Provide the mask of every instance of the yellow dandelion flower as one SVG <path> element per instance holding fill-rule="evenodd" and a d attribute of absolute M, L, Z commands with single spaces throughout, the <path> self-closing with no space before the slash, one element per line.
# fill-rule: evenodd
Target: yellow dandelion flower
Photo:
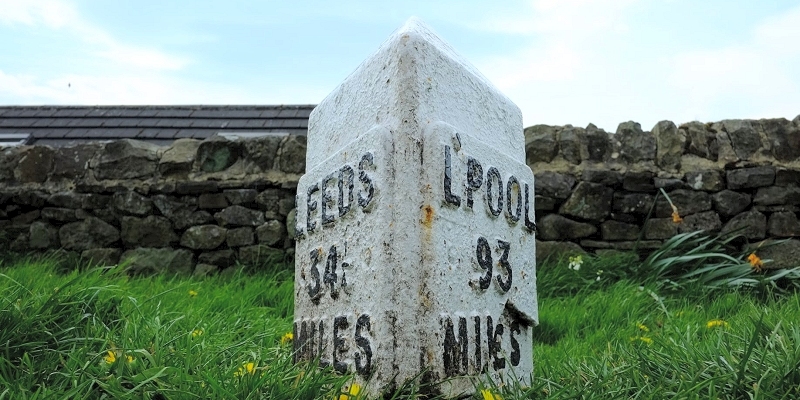
<path fill-rule="evenodd" d="M 757 272 L 762 272 L 763 268 L 763 262 L 755 253 L 751 253 L 748 257 L 747 259 L 753 269 Z"/>
<path fill-rule="evenodd" d="M 134 357 L 130 355 L 126 355 L 126 360 L 128 364 L 129 362 L 129 364 L 134 362 L 135 360 L 135 358 Z"/>
<path fill-rule="evenodd" d="M 630 340 L 632 342 L 638 342 L 636 341 L 642 342 L 648 345 L 650 345 L 654 342 L 653 341 L 650 337 L 644 336 L 639 336 L 637 337 L 631 337 Z"/>
<path fill-rule="evenodd" d="M 293 341 L 293 334 L 292 332 L 288 332 L 283 335 L 280 340 L 281 345 L 285 345 Z"/>
<path fill-rule="evenodd" d="M 719 319 L 713 319 L 708 321 L 706 325 L 707 329 L 711 329 L 719 327 L 727 328 L 729 325 L 726 321 Z"/>
<path fill-rule="evenodd" d="M 116 362 L 116 355 L 114 351 L 108 349 L 107 354 L 104 358 L 104 361 L 108 364 L 112 364 Z"/>
<path fill-rule="evenodd" d="M 194 290 L 189 290 L 188 294 L 189 294 L 190 297 L 196 297 L 198 294 L 198 292 Z"/>
<path fill-rule="evenodd" d="M 498 394 L 493 393 L 490 389 L 483 389 L 482 388 L 481 393 L 483 400 L 502 400 L 502 397 Z"/>
<path fill-rule="evenodd" d="M 201 329 L 196 329 L 191 332 L 192 339 L 203 335 L 204 331 Z"/>
<path fill-rule="evenodd" d="M 361 390 L 361 386 L 356 383 L 352 383 L 349 387 L 347 386 L 343 387 L 342 392 L 337 398 L 337 400 L 349 400 L 353 398 L 359 394 Z"/>
<path fill-rule="evenodd" d="M 637 325 L 638 329 L 644 332 L 648 332 L 650 331 L 648 327 L 645 325 L 640 323 L 638 324 Z"/>
<path fill-rule="evenodd" d="M 249 362 L 244 365 L 246 372 L 252 375 L 255 373 L 255 363 L 251 362 Z"/>

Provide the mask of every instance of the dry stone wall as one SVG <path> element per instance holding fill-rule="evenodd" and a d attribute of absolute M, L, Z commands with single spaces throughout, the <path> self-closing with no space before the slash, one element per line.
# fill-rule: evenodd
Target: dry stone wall
<path fill-rule="evenodd" d="M 29 251 L 61 250 L 111 265 L 125 260 L 133 271 L 172 271 L 206 273 L 227 269 L 237 261 L 250 262 L 269 255 L 293 257 L 294 204 L 296 185 L 305 168 L 306 137 L 301 135 L 279 135 L 237 141 L 215 136 L 204 141 L 181 139 L 166 147 L 130 140 L 87 144 L 62 148 L 31 146 L 5 149 L 0 152 L 0 250 Z M 743 233 L 753 247 L 768 239 L 790 239 L 783 244 L 763 250 L 762 258 L 773 258 L 776 266 L 797 265 L 800 253 L 800 116 L 794 119 L 728 120 L 711 123 L 691 122 L 677 126 L 668 120 L 660 122 L 647 132 L 634 122 L 621 123 L 614 134 L 590 125 L 586 128 L 538 125 L 525 129 L 527 163 L 535 173 L 538 258 L 565 252 L 627 250 L 635 247 L 651 250 L 676 233 L 701 229 L 716 232 L 744 227 Z M 659 192 L 662 188 L 667 192 L 684 220 L 673 223 L 671 207 Z"/>

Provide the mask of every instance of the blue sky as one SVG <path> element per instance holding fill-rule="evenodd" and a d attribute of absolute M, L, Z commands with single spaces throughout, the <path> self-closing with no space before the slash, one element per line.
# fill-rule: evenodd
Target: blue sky
<path fill-rule="evenodd" d="M 800 113 L 800 1 L 673 0 L 383 1 L 216 1 L 0 0 L 0 105 L 53 104 L 316 104 L 412 15 L 425 21 L 522 109 L 526 126 L 539 123 L 584 126 L 591 122 L 613 132 L 619 122 L 630 120 L 640 122 L 646 131 L 663 118 L 679 123 L 693 120 L 712 121 L 728 118 L 793 118 Z"/>

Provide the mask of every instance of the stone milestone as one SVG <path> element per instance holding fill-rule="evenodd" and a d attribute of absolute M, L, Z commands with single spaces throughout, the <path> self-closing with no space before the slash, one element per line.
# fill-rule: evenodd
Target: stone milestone
<path fill-rule="evenodd" d="M 535 273 L 534 175 L 525 162 L 525 143 L 520 110 L 421 22 L 411 18 L 314 110 L 310 116 L 305 174 L 298 183 L 295 220 L 296 252 L 295 310 L 294 328 L 296 361 L 316 359 L 338 371 L 354 373 L 369 395 L 389 391 L 418 376 L 426 382 L 443 382 L 430 390 L 451 396 L 474 392 L 474 380 L 489 377 L 496 383 L 518 380 L 527 385 L 532 377 L 532 328 L 538 321 Z"/>

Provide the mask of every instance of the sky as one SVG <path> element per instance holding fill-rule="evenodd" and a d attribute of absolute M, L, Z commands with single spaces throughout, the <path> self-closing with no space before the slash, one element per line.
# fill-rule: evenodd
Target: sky
<path fill-rule="evenodd" d="M 621 121 L 637 121 L 648 131 L 661 119 L 680 123 L 696 120 L 706 122 L 732 118 L 794 118 L 800 114 L 800 0 L 568 0 L 310 1 L 20 0 L 0 0 L 0 105 L 285 104 L 317 104 L 412 15 L 420 18 L 521 108 L 525 126 L 540 124 L 585 126 L 590 123 L 612 132 Z"/>

